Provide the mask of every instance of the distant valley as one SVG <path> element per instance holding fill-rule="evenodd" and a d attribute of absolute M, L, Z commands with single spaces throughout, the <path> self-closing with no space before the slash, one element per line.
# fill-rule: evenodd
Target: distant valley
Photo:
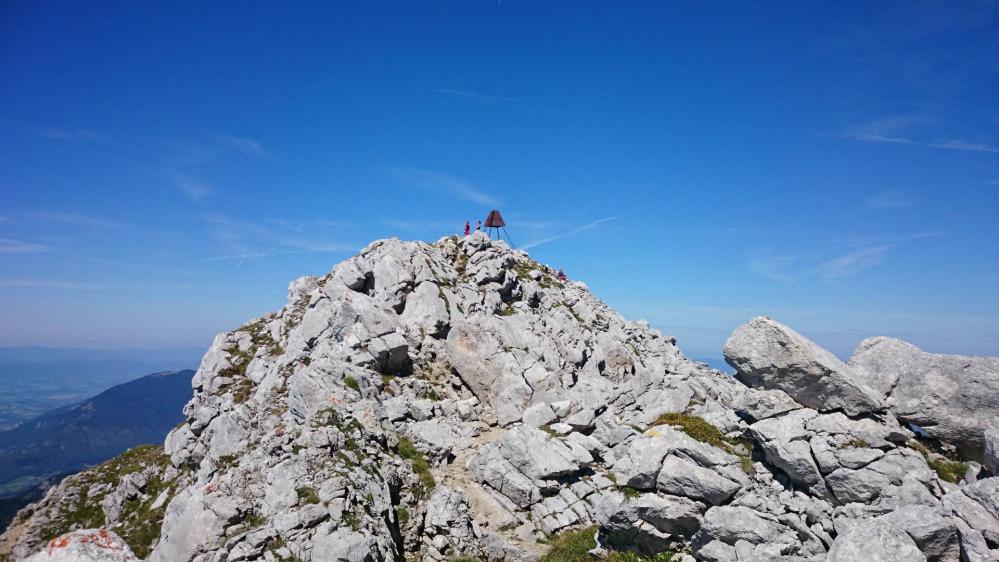
<path fill-rule="evenodd" d="M 183 418 L 182 408 L 192 395 L 190 383 L 194 371 L 187 370 L 156 373 L 119 385 L 74 405 L 58 408 L 8 431 L 0 432 L 0 498 L 20 493 L 46 479 L 103 461 L 135 445 L 161 442 L 171 428 Z"/>
<path fill-rule="evenodd" d="M 130 381 L 152 372 L 193 368 L 198 365 L 203 348 L 106 350 L 30 347 L 0 348 L 0 382 L 5 390 L 0 395 L 0 431 L 12 429 L 19 424 L 57 408 L 77 403 L 115 385 Z"/>
<path fill-rule="evenodd" d="M 0 395 L 0 529 L 4 528 L 17 510 L 42 496 L 45 490 L 65 476 L 108 459 L 136 445 L 161 442 L 170 429 L 182 418 L 181 409 L 192 394 L 190 382 L 204 349 L 195 348 L 101 350 L 33 347 L 0 347 L 0 382 L 4 390 Z"/>

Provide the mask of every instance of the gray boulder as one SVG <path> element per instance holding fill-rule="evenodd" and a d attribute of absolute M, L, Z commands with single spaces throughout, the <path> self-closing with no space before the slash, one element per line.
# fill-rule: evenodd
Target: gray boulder
<path fill-rule="evenodd" d="M 984 537 L 990 543 L 999 545 L 999 519 L 984 505 L 968 495 L 963 490 L 959 489 L 946 494 L 942 501 L 944 507 L 948 509 L 958 518 Z"/>
<path fill-rule="evenodd" d="M 726 501 L 740 488 L 738 484 L 722 476 L 713 470 L 702 467 L 690 461 L 672 455 L 666 457 L 663 463 L 656 482 L 656 488 L 664 493 L 704 501 L 713 505 L 718 505 Z"/>
<path fill-rule="evenodd" d="M 994 421 L 992 426 L 983 433 L 983 466 L 994 476 L 999 476 L 999 422 Z"/>
<path fill-rule="evenodd" d="M 695 542 L 706 544 L 716 540 L 733 546 L 741 540 L 751 544 L 760 544 L 773 541 L 784 531 L 783 527 L 777 522 L 752 509 L 742 506 L 717 506 L 710 509 L 705 513 L 702 525 L 694 538 Z"/>
<path fill-rule="evenodd" d="M 852 416 L 867 412 L 883 410 L 884 405 L 880 398 L 864 384 L 862 377 L 832 354 L 785 325 L 765 317 L 757 317 L 737 328 L 726 342 L 724 350 L 726 361 L 737 370 L 736 378 L 748 386 L 782 390 L 799 403 L 820 411 L 841 410 Z"/>
<path fill-rule="evenodd" d="M 829 550 L 826 560 L 832 562 L 926 562 L 927 558 L 919 549 L 914 540 L 906 533 L 885 522 L 878 524 L 867 522 L 853 526 L 836 538 Z"/>
<path fill-rule="evenodd" d="M 638 548 L 641 552 L 650 553 L 658 552 L 667 548 L 671 542 L 681 537 L 690 537 L 700 526 L 704 505 L 686 498 L 645 494 L 633 499 L 625 499 L 622 494 L 606 495 L 596 507 L 596 520 L 600 527 L 602 537 L 608 545 L 618 548 Z"/>
<path fill-rule="evenodd" d="M 935 438 L 957 445 L 966 457 L 983 459 L 983 433 L 992 426 L 992 419 L 999 415 L 999 358 L 930 354 L 902 340 L 885 337 L 864 339 L 848 362 L 864 382 L 886 397 L 888 406 L 899 420 L 915 424 Z"/>
<path fill-rule="evenodd" d="M 574 449 L 555 439 L 543 431 L 523 425 L 518 425 L 505 432 L 500 440 L 482 447 L 468 460 L 467 467 L 474 480 L 488 485 L 508 498 L 521 508 L 527 507 L 541 499 L 541 490 L 549 487 L 548 480 L 575 473 L 593 458 L 586 451 L 578 447 Z M 585 455 L 582 460 L 579 455 Z"/>
<path fill-rule="evenodd" d="M 581 466 L 572 449 L 543 431 L 522 425 L 513 428 L 505 433 L 498 444 L 501 455 L 521 472 L 532 478 L 545 479 L 563 476 L 578 471 Z"/>
<path fill-rule="evenodd" d="M 637 438 L 621 446 L 617 461 L 614 467 L 614 474 L 618 483 L 632 488 L 650 490 L 655 488 L 657 478 L 664 458 L 673 449 L 671 444 L 668 440 L 658 436 Z"/>
<path fill-rule="evenodd" d="M 988 478 L 976 482 L 962 488 L 963 493 L 973 499 L 983 506 L 996 520 L 999 520 L 999 478 Z"/>
<path fill-rule="evenodd" d="M 750 433 L 761 446 L 767 461 L 786 473 L 794 484 L 812 490 L 821 497 L 825 494 L 825 485 L 808 441 L 809 432 L 805 427 L 806 421 L 818 415 L 814 410 L 802 409 L 780 417 L 765 419 L 750 426 Z"/>
<path fill-rule="evenodd" d="M 103 529 L 84 529 L 71 532 L 51 540 L 43 550 L 27 558 L 24 562 L 131 562 L 139 560 L 132 552 L 128 545 L 114 532 Z"/>
<path fill-rule="evenodd" d="M 337 528 L 339 529 L 325 529 L 326 532 L 317 533 L 313 540 L 313 547 L 311 560 L 315 562 L 325 561 L 334 562 L 373 562 L 375 558 L 375 541 L 370 536 L 347 529 Z"/>
<path fill-rule="evenodd" d="M 851 470 L 844 468 L 840 468 L 828 475 L 826 481 L 836 499 L 843 503 L 849 503 L 854 502 L 867 503 L 878 497 L 883 490 L 887 489 L 891 482 L 888 477 L 874 470 L 866 468 L 858 470 Z"/>
<path fill-rule="evenodd" d="M 908 534 L 913 540 L 919 549 L 927 558 L 928 562 L 957 562 L 960 558 L 960 547 L 957 527 L 952 519 L 946 511 L 940 508 L 918 505 L 906 505 L 876 519 L 880 522 L 886 522 L 895 528 Z"/>

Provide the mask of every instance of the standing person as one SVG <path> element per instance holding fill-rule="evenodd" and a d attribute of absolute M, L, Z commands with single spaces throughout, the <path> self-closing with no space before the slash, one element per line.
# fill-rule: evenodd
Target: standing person
<path fill-rule="evenodd" d="M 481 231 L 481 227 L 482 225 L 481 220 L 479 220 L 477 221 L 476 232 Z"/>
<path fill-rule="evenodd" d="M 464 236 L 467 237 L 470 235 L 470 224 L 468 220 L 466 220 L 464 224 Z"/>

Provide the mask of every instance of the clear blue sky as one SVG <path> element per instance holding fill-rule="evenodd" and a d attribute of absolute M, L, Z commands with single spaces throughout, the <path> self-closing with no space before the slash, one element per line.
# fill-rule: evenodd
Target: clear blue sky
<path fill-rule="evenodd" d="M 283 304 L 288 280 L 303 274 L 321 274 L 377 237 L 434 240 L 497 207 L 505 213 L 513 239 L 540 260 L 564 269 L 630 318 L 644 318 L 677 337 L 682 348 L 694 357 L 718 356 L 730 330 L 753 315 L 770 314 L 844 356 L 866 335 L 895 335 L 937 352 L 999 355 L 999 4 L 992 2 L 707 3 L 528 2 L 232 2 L 3 2 L 0 17 L 0 344 L 110 347 L 208 345 L 212 335 Z"/>

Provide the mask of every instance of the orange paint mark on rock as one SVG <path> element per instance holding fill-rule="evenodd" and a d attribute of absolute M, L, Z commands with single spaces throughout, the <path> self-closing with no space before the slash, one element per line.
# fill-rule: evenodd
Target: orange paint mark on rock
<path fill-rule="evenodd" d="M 52 551 L 56 549 L 61 549 L 66 547 L 69 545 L 70 541 L 69 537 L 58 537 L 60 538 L 53 539 L 49 542 L 47 551 L 50 556 Z"/>

